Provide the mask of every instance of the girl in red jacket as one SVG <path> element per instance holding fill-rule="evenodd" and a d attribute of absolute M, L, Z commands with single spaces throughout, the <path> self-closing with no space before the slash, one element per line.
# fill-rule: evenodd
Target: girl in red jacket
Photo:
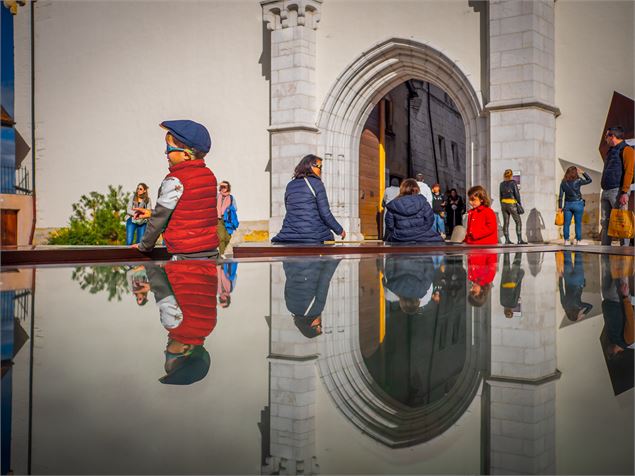
<path fill-rule="evenodd" d="M 496 216 L 494 212 L 490 207 L 491 201 L 486 190 L 481 186 L 477 185 L 468 190 L 468 196 L 469 202 L 472 208 L 468 213 L 465 243 L 470 244 L 498 244 L 498 226 Z"/>

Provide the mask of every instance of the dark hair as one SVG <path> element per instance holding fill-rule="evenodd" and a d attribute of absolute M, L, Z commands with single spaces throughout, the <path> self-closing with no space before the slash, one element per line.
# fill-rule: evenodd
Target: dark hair
<path fill-rule="evenodd" d="M 227 188 L 228 192 L 231 192 L 231 184 L 227 181 L 224 180 L 219 183 L 219 187 L 220 189 L 220 185 L 225 184 L 227 185 Z"/>
<path fill-rule="evenodd" d="M 294 323 L 298 329 L 304 336 L 308 338 L 312 338 L 316 337 L 322 333 L 315 327 L 311 326 L 312 322 L 320 316 L 294 316 Z"/>
<path fill-rule="evenodd" d="M 564 176 L 563 181 L 567 182 L 575 180 L 579 178 L 578 170 L 576 166 L 570 166 L 566 171 Z"/>
<path fill-rule="evenodd" d="M 484 206 L 490 207 L 491 201 L 485 188 L 479 185 L 471 187 L 468 191 L 468 198 L 475 197 L 479 198 Z"/>
<path fill-rule="evenodd" d="M 405 314 L 410 315 L 416 314 L 420 306 L 420 300 L 416 298 L 399 297 L 399 305 L 401 309 Z"/>
<path fill-rule="evenodd" d="M 622 126 L 616 125 L 618 126 L 613 126 L 609 128 L 608 128 L 607 132 L 613 133 L 611 134 L 618 139 L 623 139 L 624 137 L 624 129 Z"/>
<path fill-rule="evenodd" d="M 400 191 L 399 196 L 415 195 L 420 193 L 420 189 L 415 179 L 410 178 L 403 181 L 400 186 Z"/>
<path fill-rule="evenodd" d="M 203 159 L 207 154 L 207 153 L 199 151 L 196 149 L 182 142 L 172 135 L 173 134 L 168 133 L 172 139 L 175 145 L 179 147 L 180 148 L 187 149 L 192 152 L 193 156 L 194 154 L 195 159 Z"/>
<path fill-rule="evenodd" d="M 304 178 L 308 176 L 316 177 L 315 173 L 312 170 L 312 166 L 318 161 L 322 161 L 322 158 L 313 154 L 309 154 L 304 156 L 295 168 L 293 175 L 294 179 L 300 178 Z"/>
<path fill-rule="evenodd" d="M 140 183 L 137 185 L 137 189 L 141 185 L 144 189 L 145 190 L 143 195 L 141 197 L 142 200 L 147 203 L 148 201 L 148 186 L 144 183 Z M 137 193 L 135 189 L 134 198 L 135 199 L 138 197 Z"/>
<path fill-rule="evenodd" d="M 490 291 L 492 287 L 492 283 L 488 283 L 481 286 L 481 290 L 478 294 L 474 294 L 470 293 L 468 297 L 468 302 L 474 307 L 482 307 L 487 300 Z"/>

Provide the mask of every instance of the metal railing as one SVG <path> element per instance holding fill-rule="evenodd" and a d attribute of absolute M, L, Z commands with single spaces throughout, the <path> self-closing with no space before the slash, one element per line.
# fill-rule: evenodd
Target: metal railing
<path fill-rule="evenodd" d="M 17 168 L 3 165 L 0 170 L 0 193 L 13 194 L 31 195 L 32 193 L 29 170 L 24 167 Z"/>

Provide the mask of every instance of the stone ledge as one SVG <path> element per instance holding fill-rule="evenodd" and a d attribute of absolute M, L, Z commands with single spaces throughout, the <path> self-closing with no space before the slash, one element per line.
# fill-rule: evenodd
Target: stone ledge
<path fill-rule="evenodd" d="M 556 106 L 537 101 L 529 101 L 527 102 L 521 101 L 519 102 L 491 102 L 484 107 L 483 112 L 487 113 L 493 111 L 501 111 L 517 109 L 522 109 L 533 108 L 552 113 L 556 117 L 561 115 L 560 109 Z"/>

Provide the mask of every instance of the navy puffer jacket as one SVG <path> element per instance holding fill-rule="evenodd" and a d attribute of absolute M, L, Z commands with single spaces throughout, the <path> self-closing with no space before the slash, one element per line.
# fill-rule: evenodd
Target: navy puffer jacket
<path fill-rule="evenodd" d="M 285 303 L 289 312 L 298 317 L 315 317 L 321 315 L 326 304 L 331 280 L 340 260 L 336 259 L 327 259 L 318 261 L 312 260 L 294 261 L 284 262 L 283 267 L 286 279 L 284 293 Z"/>
<path fill-rule="evenodd" d="M 328 240 L 333 240 L 332 230 L 339 235 L 344 230 L 331 213 L 326 191 L 324 185 L 320 179 L 311 175 L 307 179 L 314 191 L 315 196 L 303 178 L 295 178 L 287 185 L 285 196 L 286 213 L 281 230 L 271 241 L 281 243 L 287 242 L 296 243 L 321 243 Z"/>
<path fill-rule="evenodd" d="M 394 242 L 415 242 L 419 243 L 432 242 L 442 242 L 443 240 L 439 233 L 434 230 L 434 216 L 432 208 L 425 198 L 420 194 L 397 197 L 386 205 L 386 212 L 385 216 L 386 222 L 385 241 Z"/>
<path fill-rule="evenodd" d="M 432 259 L 428 257 L 416 257 L 412 258 L 394 257 L 389 257 L 386 259 L 384 283 L 387 288 L 396 295 L 403 298 L 412 298 L 421 299 L 426 295 L 432 284 L 435 270 Z"/>

